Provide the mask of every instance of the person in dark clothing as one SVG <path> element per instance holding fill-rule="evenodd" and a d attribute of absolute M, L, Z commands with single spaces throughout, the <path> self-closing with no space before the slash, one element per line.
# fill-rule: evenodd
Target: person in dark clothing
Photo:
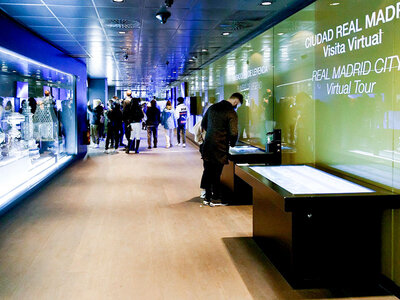
<path fill-rule="evenodd" d="M 177 146 L 180 145 L 183 147 L 186 147 L 186 124 L 188 120 L 188 110 L 185 104 L 184 103 L 184 98 L 182 97 L 177 98 L 178 104 L 175 110 L 175 117 L 177 121 Z M 181 142 L 181 135 L 182 137 L 182 145 Z"/>
<path fill-rule="evenodd" d="M 119 143 L 119 129 L 122 125 L 122 114 L 119 103 L 114 101 L 110 106 L 110 109 L 107 113 L 108 122 L 107 127 L 107 133 L 105 149 L 106 153 L 110 153 L 108 151 L 110 140 L 112 145 L 114 145 L 115 150 L 114 152 L 118 149 Z"/>
<path fill-rule="evenodd" d="M 202 184 L 206 191 L 205 199 L 202 204 L 213 206 L 227 205 L 227 203 L 222 202 L 220 198 L 220 178 L 224 164 L 228 164 L 228 158 L 229 146 L 233 147 L 236 143 L 238 135 L 238 117 L 235 109 L 238 105 L 243 103 L 243 96 L 239 93 L 234 93 L 228 100 L 224 100 L 211 106 L 207 111 L 202 121 L 201 126 L 206 132 L 202 150 L 202 157 L 204 166 L 204 170 L 202 180 Z"/>
<path fill-rule="evenodd" d="M 146 123 L 147 127 L 148 147 L 148 149 L 151 149 L 151 140 L 153 134 L 154 140 L 154 148 L 157 148 L 158 134 L 157 130 L 160 123 L 160 115 L 161 113 L 156 104 L 156 100 L 153 99 L 151 102 L 151 106 L 147 109 L 146 113 L 147 119 Z"/>
<path fill-rule="evenodd" d="M 99 134 L 99 129 L 101 117 L 103 114 L 103 109 L 99 102 L 93 103 L 97 105 L 94 109 L 90 106 L 90 102 L 89 100 L 87 109 L 89 114 L 90 124 L 90 134 L 92 141 L 92 143 L 97 147 L 95 148 L 99 148 L 99 141 L 100 143 Z"/>
<path fill-rule="evenodd" d="M 131 100 L 130 111 L 130 118 L 131 122 L 130 124 L 131 132 L 131 136 L 133 136 L 133 138 L 131 142 L 130 140 L 126 149 L 126 153 L 129 154 L 130 147 L 132 142 L 134 149 L 135 153 L 139 153 L 140 137 L 141 130 L 142 126 L 141 124 L 143 117 L 144 119 L 144 114 L 141 107 L 139 98 L 134 98 Z"/>
<path fill-rule="evenodd" d="M 36 100 L 32 97 L 31 96 L 28 100 L 29 105 L 31 108 L 31 113 L 35 114 L 34 113 L 36 112 L 37 104 Z"/>
<path fill-rule="evenodd" d="M 123 108 L 122 110 L 123 112 L 123 118 L 125 135 L 129 144 L 131 132 L 130 123 L 131 123 L 130 116 L 130 106 L 132 98 L 132 96 L 131 98 L 132 93 L 129 89 L 126 94 L 128 95 L 126 97 L 122 104 Z"/>

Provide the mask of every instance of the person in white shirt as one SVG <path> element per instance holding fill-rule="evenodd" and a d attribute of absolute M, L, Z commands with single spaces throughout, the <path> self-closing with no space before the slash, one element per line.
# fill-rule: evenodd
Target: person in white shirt
<path fill-rule="evenodd" d="M 177 121 L 177 145 L 181 145 L 184 147 L 186 146 L 186 125 L 188 118 L 188 110 L 185 104 L 184 103 L 184 99 L 181 97 L 177 98 L 178 104 L 175 111 L 175 117 Z M 182 145 L 181 143 L 181 133 L 182 135 Z"/>

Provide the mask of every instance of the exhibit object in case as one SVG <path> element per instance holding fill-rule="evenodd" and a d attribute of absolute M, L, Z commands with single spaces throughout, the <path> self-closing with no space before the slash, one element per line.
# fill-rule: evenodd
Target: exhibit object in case
<path fill-rule="evenodd" d="M 400 196 L 388 190 L 349 178 L 343 178 L 331 174 L 327 171 L 303 165 L 297 166 L 237 166 L 234 174 L 251 186 L 253 201 L 253 238 L 260 247 L 293 287 L 298 288 L 334 287 L 362 285 L 376 285 L 380 279 L 381 267 L 380 246 L 382 213 L 384 209 L 400 208 Z"/>
<path fill-rule="evenodd" d="M 57 141 L 58 137 L 58 121 L 53 108 L 52 98 L 46 97 L 40 101 L 33 118 L 34 128 L 34 135 L 35 139 L 42 141 Z"/>

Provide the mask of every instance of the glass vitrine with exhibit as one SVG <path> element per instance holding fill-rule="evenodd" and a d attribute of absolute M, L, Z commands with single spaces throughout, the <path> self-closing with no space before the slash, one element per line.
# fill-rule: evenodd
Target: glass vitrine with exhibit
<path fill-rule="evenodd" d="M 8 204 L 10 200 L 22 191 L 29 189 L 38 182 L 73 157 L 77 152 L 75 98 L 75 79 L 73 75 L 65 73 L 0 47 L 0 58 L 2 63 L 0 77 L 0 208 Z"/>

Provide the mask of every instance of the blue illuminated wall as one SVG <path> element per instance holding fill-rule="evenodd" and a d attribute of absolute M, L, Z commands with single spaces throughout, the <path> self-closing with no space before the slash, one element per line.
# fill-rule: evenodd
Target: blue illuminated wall
<path fill-rule="evenodd" d="M 76 76 L 76 103 L 77 107 L 78 137 L 78 157 L 83 157 L 87 151 L 87 147 L 84 143 L 84 137 L 86 133 L 86 114 L 87 92 L 86 82 L 87 74 L 86 64 L 80 60 L 72 58 L 37 36 L 14 21 L 0 11 L 0 28 L 2 28 L 0 36 L 0 46 L 34 60 L 62 71 Z"/>

